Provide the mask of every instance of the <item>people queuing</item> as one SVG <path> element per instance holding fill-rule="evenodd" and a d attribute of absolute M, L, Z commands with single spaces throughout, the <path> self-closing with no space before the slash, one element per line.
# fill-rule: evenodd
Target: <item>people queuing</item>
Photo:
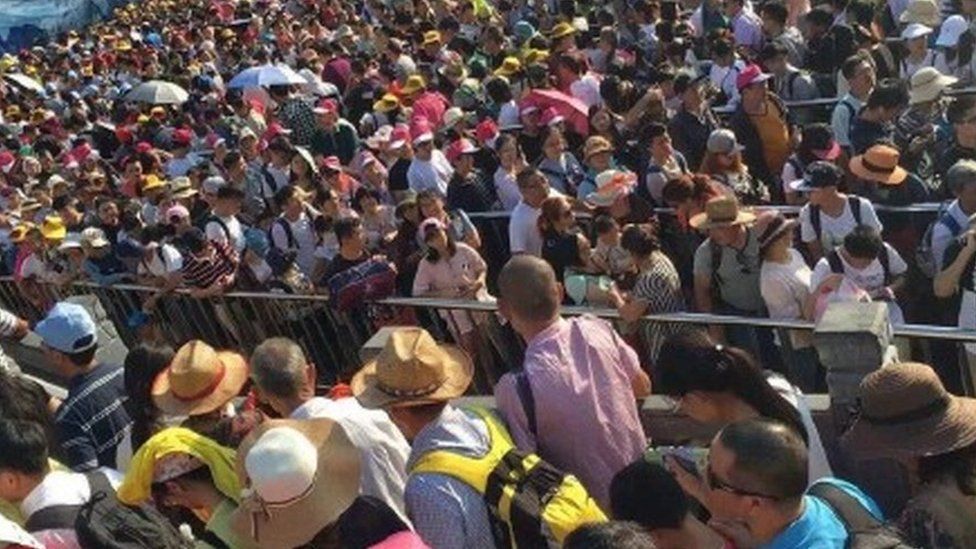
<path fill-rule="evenodd" d="M 0 544 L 29 547 L 89 547 L 94 536 L 118 538 L 125 522 L 162 547 L 645 547 L 845 547 L 854 536 L 850 512 L 880 535 L 928 548 L 976 545 L 972 400 L 955 395 L 970 387 L 976 347 L 910 349 L 933 363 L 888 366 L 864 378 L 859 417 L 843 440 L 860 456 L 901 458 L 917 482 L 894 532 L 867 491 L 833 476 L 847 471 L 830 459 L 802 392 L 823 389 L 826 376 L 807 334 L 716 322 L 702 328 L 644 318 L 683 311 L 793 321 L 818 319 L 828 301 L 883 301 L 893 324 L 926 323 L 975 328 L 976 111 L 972 3 L 744 0 L 677 2 L 398 0 L 342 3 L 322 0 L 147 0 L 118 7 L 101 22 L 43 38 L 30 48 L 0 55 L 0 266 L 37 317 L 34 323 L 0 312 L 0 337 L 41 336 L 44 363 L 68 386 L 63 400 L 53 399 L 0 352 Z M 376 320 L 361 292 L 497 304 L 498 315 L 459 308 L 386 332 L 382 350 L 353 373 L 321 360 L 321 346 L 352 345 L 338 329 L 314 344 L 274 336 L 246 342 L 222 296 L 235 292 L 316 296 L 351 318 Z M 103 359 L 101 321 L 57 292 L 77 284 L 145 286 L 126 326 L 140 337 L 121 365 Z M 638 402 L 652 393 L 669 398 L 676 411 L 719 429 L 710 443 L 668 451 L 645 436 Z M 160 319 L 176 293 L 199 302 L 201 320 L 227 330 L 226 341 L 171 341 Z M 616 308 L 619 321 L 561 317 L 561 305 Z M 519 338 L 525 354 L 496 372 L 492 359 Z M 493 411 L 467 405 L 472 388 L 494 391 Z M 291 322 L 300 327 L 314 314 L 297 305 Z M 434 324 L 457 345 L 433 339 Z"/>

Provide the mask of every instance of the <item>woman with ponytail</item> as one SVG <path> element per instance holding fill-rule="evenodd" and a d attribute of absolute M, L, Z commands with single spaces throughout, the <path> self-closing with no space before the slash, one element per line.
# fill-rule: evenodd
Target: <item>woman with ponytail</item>
<path fill-rule="evenodd" d="M 805 439 L 809 450 L 809 482 L 831 475 L 830 465 L 809 409 L 802 399 L 802 393 L 781 376 L 762 370 L 748 353 L 740 349 L 716 344 L 704 331 L 694 331 L 670 336 L 661 347 L 653 374 L 653 386 L 656 393 L 669 396 L 674 400 L 676 409 L 697 421 L 721 427 L 742 420 L 759 417 L 776 420 L 793 428 Z M 680 470 L 678 476 L 684 487 L 689 488 L 687 481 L 700 483 L 689 475 L 683 479 Z"/>

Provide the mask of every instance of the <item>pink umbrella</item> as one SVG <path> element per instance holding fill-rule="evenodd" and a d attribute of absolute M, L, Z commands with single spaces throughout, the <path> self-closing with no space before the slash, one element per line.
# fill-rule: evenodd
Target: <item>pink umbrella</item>
<path fill-rule="evenodd" d="M 559 115 L 565 118 L 567 127 L 582 136 L 588 135 L 588 109 L 585 103 L 574 97 L 560 91 L 552 89 L 534 89 L 524 97 L 520 106 L 523 110 L 526 105 L 536 105 L 541 112 L 551 107 L 555 109 Z"/>

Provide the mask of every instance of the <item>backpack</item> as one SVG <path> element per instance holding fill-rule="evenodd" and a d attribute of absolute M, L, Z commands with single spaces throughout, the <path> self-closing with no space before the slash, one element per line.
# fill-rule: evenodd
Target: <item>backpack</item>
<path fill-rule="evenodd" d="M 814 231 L 817 241 L 821 240 L 822 233 L 821 210 L 819 206 L 814 205 L 810 205 L 810 221 Z M 862 216 L 860 199 L 855 195 L 848 195 L 848 204 L 851 210 L 852 215 L 857 225 L 861 225 Z"/>
<path fill-rule="evenodd" d="M 932 248 L 932 240 L 935 228 L 937 224 L 943 224 L 949 229 L 953 238 L 957 237 L 962 233 L 964 229 L 955 218 L 948 211 L 949 206 L 944 202 L 939 209 L 936 218 L 926 229 L 920 241 L 916 250 L 916 262 L 919 268 L 926 277 L 933 278 L 941 271 L 942 266 L 937 264 Z"/>
<path fill-rule="evenodd" d="M 830 483 L 821 482 L 809 487 L 808 494 L 821 500 L 831 508 L 843 524 L 848 534 L 846 549 L 911 549 L 898 532 L 877 519 L 861 505 L 859 501 L 842 489 Z"/>
<path fill-rule="evenodd" d="M 890 258 L 886 245 L 877 258 L 882 267 L 884 279 L 884 285 L 889 286 L 891 282 L 890 263 Z M 844 266 L 838 250 L 835 249 L 828 253 L 826 257 L 832 273 L 839 274 L 844 274 Z"/>
<path fill-rule="evenodd" d="M 393 294 L 396 289 L 396 271 L 388 262 L 374 259 L 370 259 L 333 275 L 327 282 L 331 303 L 339 312 L 346 312 L 356 309 L 368 301 L 385 298 Z"/>
<path fill-rule="evenodd" d="M 606 521 L 606 517 L 577 478 L 561 471 L 534 454 L 525 453 L 516 448 L 503 424 L 488 411 L 481 409 L 472 409 L 484 422 L 488 430 L 490 448 L 486 455 L 476 458 L 445 450 L 434 450 L 423 454 L 411 469 L 410 474 L 427 473 L 446 475 L 466 484 L 481 494 L 486 505 L 496 547 L 544 549 L 553 541 L 560 546 L 569 534 L 583 524 Z"/>
<path fill-rule="evenodd" d="M 25 526 L 30 533 L 51 529 L 71 529 L 75 531 L 82 549 L 188 549 L 193 547 L 193 543 L 182 536 L 166 517 L 150 505 L 127 506 L 118 501 L 115 490 L 103 472 L 93 472 L 85 475 L 90 485 L 91 497 L 87 503 L 80 505 L 63 505 L 44 508 L 31 515 Z"/>

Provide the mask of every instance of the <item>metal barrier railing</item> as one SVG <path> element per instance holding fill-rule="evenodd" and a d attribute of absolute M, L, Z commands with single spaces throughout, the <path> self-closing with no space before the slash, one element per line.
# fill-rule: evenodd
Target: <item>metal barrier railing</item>
<path fill-rule="evenodd" d="M 39 320 L 54 302 L 81 294 L 96 298 L 126 345 L 130 347 L 158 332 L 171 342 L 178 344 L 191 339 L 201 339 L 219 347 L 237 349 L 247 354 L 268 337 L 285 336 L 298 342 L 318 368 L 321 382 L 327 384 L 346 379 L 361 365 L 359 350 L 380 327 L 395 324 L 412 324 L 424 326 L 439 340 L 456 342 L 470 352 L 477 362 L 476 392 L 489 393 L 500 375 L 522 362 L 523 343 L 498 316 L 496 304 L 446 299 L 394 297 L 365 305 L 358 311 L 340 312 L 333 308 L 325 296 L 234 292 L 208 299 L 195 299 L 182 289 L 159 299 L 149 328 L 132 329 L 127 321 L 134 311 L 142 310 L 146 300 L 156 289 L 136 285 L 100 286 L 88 283 L 78 283 L 63 287 L 38 284 L 33 288 L 4 276 L 0 281 L 0 305 L 30 320 Z M 788 331 L 815 329 L 812 322 L 693 313 L 646 314 L 638 327 L 652 326 L 707 325 L 742 326 L 772 330 L 780 334 L 780 342 L 789 340 Z M 894 327 L 894 336 L 976 343 L 976 331 L 928 325 L 900 325 Z M 585 307 L 564 307 L 562 313 L 569 316 L 588 314 L 611 320 L 621 328 L 625 327 L 616 310 Z M 640 349 L 648 343 L 644 330 L 634 329 L 626 339 Z"/>

